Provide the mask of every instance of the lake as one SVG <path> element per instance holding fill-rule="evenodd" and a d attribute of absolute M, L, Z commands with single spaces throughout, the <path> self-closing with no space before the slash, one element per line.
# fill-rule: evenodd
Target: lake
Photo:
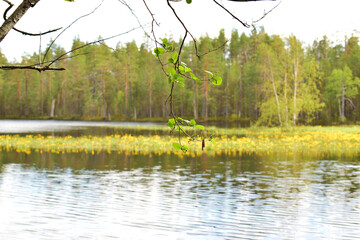
<path fill-rule="evenodd" d="M 67 153 L 61 154 L 33 152 L 29 154 L 3 150 L 0 154 L 0 239 L 358 239 L 360 235 L 360 156 L 295 154 L 277 153 L 266 155 L 254 154 L 231 157 L 225 155 L 210 157 L 205 154 L 196 158 L 186 156 L 182 158 L 172 155 L 134 155 L 103 152 L 94 154 L 78 153 Z M 10 131 L 0 120 L 0 132 L 23 134 L 41 132 L 51 134 L 87 134 L 92 131 L 100 134 L 118 130 L 112 128 L 111 123 L 99 123 L 66 122 L 72 125 L 71 129 L 61 129 L 62 121 L 7 121 L 16 126 Z M 50 124 L 54 130 L 39 128 Z M 27 130 L 18 130 L 22 127 L 28 126 Z"/>

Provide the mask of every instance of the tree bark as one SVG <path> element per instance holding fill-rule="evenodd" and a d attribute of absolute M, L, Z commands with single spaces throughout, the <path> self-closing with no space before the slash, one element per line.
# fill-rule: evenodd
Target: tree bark
<path fill-rule="evenodd" d="M 273 90 L 275 97 L 277 107 L 278 117 L 279 123 L 282 128 L 282 126 L 281 113 L 279 100 L 274 80 L 273 72 L 271 70 L 271 81 L 273 89 Z"/>
<path fill-rule="evenodd" d="M 153 86 L 152 77 L 150 74 L 149 79 L 150 79 L 149 82 L 149 90 L 148 94 L 149 100 L 149 117 L 152 118 L 152 94 L 153 88 L 152 90 Z"/>
<path fill-rule="evenodd" d="M 23 0 L 23 1 L 13 13 L 10 17 L 6 19 L 0 28 L 0 42 L 5 38 L 8 33 L 23 16 L 27 11 L 29 8 L 34 6 L 41 0 Z"/>
<path fill-rule="evenodd" d="M 50 118 L 53 119 L 55 114 L 55 106 L 56 100 L 54 99 L 52 99 L 51 109 L 50 114 Z"/>
<path fill-rule="evenodd" d="M 197 91 L 196 84 L 195 80 L 191 80 L 193 81 L 193 109 L 194 119 L 197 119 L 198 118 L 198 114 L 197 109 L 198 109 L 197 102 Z"/>
<path fill-rule="evenodd" d="M 285 122 L 287 128 L 288 125 L 288 118 L 289 120 L 288 113 L 288 107 L 287 92 L 287 73 L 285 73 L 284 80 L 284 94 L 285 110 Z"/>
<path fill-rule="evenodd" d="M 341 122 L 344 123 L 345 119 L 344 114 L 345 116 L 345 88 L 344 77 L 343 75 L 342 82 L 342 86 L 341 101 Z"/>
<path fill-rule="evenodd" d="M 241 97 L 242 87 L 242 74 L 241 69 L 240 67 L 239 78 L 239 87 L 238 96 L 237 111 L 237 115 L 239 119 L 241 116 L 241 104 L 242 98 L 241 100 L 242 95 Z"/>
<path fill-rule="evenodd" d="M 293 116 L 294 126 L 296 126 L 297 114 L 297 86 L 298 70 L 298 61 L 296 57 L 294 59 L 294 100 L 294 105 Z"/>
<path fill-rule="evenodd" d="M 105 97 L 106 93 L 105 76 L 106 69 L 104 67 L 103 71 L 102 82 L 102 95 L 103 111 L 103 120 L 106 120 L 107 118 L 106 103 L 106 99 Z"/>
<path fill-rule="evenodd" d="M 127 118 L 128 114 L 128 73 L 129 69 L 128 71 L 129 64 L 127 64 L 127 67 L 125 71 L 125 91 L 124 89 L 125 95 L 125 110 L 124 108 L 125 114 L 125 118 Z"/>

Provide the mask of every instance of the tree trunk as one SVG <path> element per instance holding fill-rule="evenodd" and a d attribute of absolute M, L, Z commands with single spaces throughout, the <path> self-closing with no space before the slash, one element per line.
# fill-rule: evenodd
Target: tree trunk
<path fill-rule="evenodd" d="M 284 82 L 284 94 L 285 110 L 285 122 L 287 128 L 288 125 L 289 118 L 288 115 L 288 106 L 287 91 L 287 73 L 285 73 Z"/>
<path fill-rule="evenodd" d="M 342 87 L 341 102 L 341 122 L 344 123 L 345 119 L 345 94 L 344 79 L 343 77 L 342 82 Z"/>
<path fill-rule="evenodd" d="M 294 105 L 293 116 L 294 126 L 296 126 L 297 114 L 297 85 L 298 69 L 298 62 L 296 58 L 294 58 Z"/>
<path fill-rule="evenodd" d="M 274 79 L 273 73 L 271 71 L 271 79 L 273 90 L 274 93 L 277 106 L 278 118 L 280 126 L 282 127 L 281 113 L 279 100 L 278 95 L 277 93 L 275 84 Z"/>
<path fill-rule="evenodd" d="M 150 74 L 149 89 L 149 93 L 148 91 L 149 99 L 149 117 L 152 118 L 152 86 L 153 88 L 152 78 Z"/>
<path fill-rule="evenodd" d="M 44 74 L 40 73 L 40 115 L 43 116 L 43 75 Z"/>
<path fill-rule="evenodd" d="M 238 96 L 237 111 L 237 115 L 240 119 L 241 115 L 241 104 L 242 98 L 241 100 L 242 84 L 242 75 L 241 70 L 240 68 L 239 77 L 239 87 Z"/>
<path fill-rule="evenodd" d="M 338 98 L 339 112 L 340 120 L 342 117 L 342 113 L 341 102 L 340 98 Z"/>
<path fill-rule="evenodd" d="M 128 106 L 128 67 L 125 71 L 125 109 L 124 107 L 125 114 L 125 118 L 127 118 Z M 128 63 L 127 66 L 129 66 Z"/>
<path fill-rule="evenodd" d="M 63 114 L 66 118 L 67 114 L 67 108 L 66 103 L 67 105 L 67 99 L 66 95 L 67 93 L 66 89 L 67 85 L 67 81 L 66 74 L 64 74 L 63 82 L 62 86 L 63 102 Z"/>
<path fill-rule="evenodd" d="M 198 109 L 197 100 L 197 89 L 195 80 L 193 78 L 193 109 L 194 119 L 197 119 L 198 118 L 198 114 L 197 109 Z"/>
<path fill-rule="evenodd" d="M 28 73 L 26 70 L 25 75 L 25 89 L 24 104 L 24 111 L 25 115 L 28 115 Z"/>
<path fill-rule="evenodd" d="M 20 81 L 17 77 L 16 81 L 17 85 L 18 98 L 19 104 L 19 115 L 22 115 L 22 99 L 21 88 Z"/>
<path fill-rule="evenodd" d="M 105 71 L 106 71 L 104 67 L 103 71 L 102 82 L 103 83 L 102 86 L 102 98 L 103 102 L 102 100 L 103 106 L 103 120 L 106 120 L 107 118 L 106 103 L 105 94 L 106 96 L 105 87 Z"/>
<path fill-rule="evenodd" d="M 203 118 L 207 118 L 208 116 L 208 109 L 207 102 L 208 86 L 206 81 L 204 84 L 203 90 L 202 105 L 202 116 Z"/>
<path fill-rule="evenodd" d="M 55 106 L 56 100 L 54 99 L 52 99 L 52 102 L 50 114 L 50 119 L 53 119 L 54 117 L 55 110 Z"/>

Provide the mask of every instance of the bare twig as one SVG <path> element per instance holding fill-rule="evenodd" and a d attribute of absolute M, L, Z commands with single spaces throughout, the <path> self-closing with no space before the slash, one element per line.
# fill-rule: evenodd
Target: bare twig
<path fill-rule="evenodd" d="M 40 36 L 55 32 L 63 28 L 61 27 L 58 28 L 44 32 L 43 32 L 36 34 L 23 31 L 16 28 L 12 28 L 16 31 L 24 35 L 33 36 Z"/>
<path fill-rule="evenodd" d="M 74 24 L 81 19 L 88 16 L 92 14 L 103 4 L 104 0 L 102 0 L 100 4 L 91 12 L 82 16 L 79 17 L 75 20 L 58 34 L 55 38 L 51 43 L 47 49 L 46 49 L 42 62 L 44 62 L 47 55 L 52 46 L 59 37 L 68 29 Z"/>
<path fill-rule="evenodd" d="M 160 25 L 156 20 L 153 13 L 152 12 L 148 6 L 146 2 L 146 0 L 143 0 L 143 2 L 148 11 L 152 18 L 151 27 L 151 32 L 154 38 L 155 43 L 155 47 L 158 48 L 158 44 L 162 44 L 158 42 L 155 34 L 154 28 L 154 24 L 158 25 L 156 26 L 160 26 Z M 159 56 L 157 54 L 157 58 L 164 73 L 166 76 L 166 72 L 164 68 L 164 65 L 161 60 Z"/>
<path fill-rule="evenodd" d="M 128 8 L 131 13 L 135 18 L 137 21 L 139 25 L 142 29 L 147 37 L 150 38 L 151 38 L 150 36 L 145 29 L 140 21 L 138 17 L 135 13 L 135 12 L 125 0 L 118 0 L 119 2 Z"/>
<path fill-rule="evenodd" d="M 167 0 L 168 5 L 169 7 L 172 11 L 177 19 L 183 27 L 185 29 L 186 33 L 188 33 L 191 37 L 193 39 L 195 51 L 196 51 L 196 56 L 198 56 L 199 58 L 197 44 L 196 40 L 189 30 L 187 28 L 181 19 L 177 14 L 175 10 L 171 5 L 169 0 Z M 183 39 L 184 41 L 186 37 L 184 37 Z M 179 57 L 180 59 L 180 55 L 179 53 Z"/>
<path fill-rule="evenodd" d="M 268 11 L 266 12 L 265 10 L 263 16 L 258 19 L 254 21 L 253 20 L 251 26 L 252 24 L 252 26 L 256 23 L 262 20 L 263 19 L 276 8 L 280 5 L 282 1 L 281 0 L 278 4 Z M 273 1 L 275 0 L 271 0 Z"/>
<path fill-rule="evenodd" d="M 198 56 L 200 57 L 200 58 L 206 55 L 216 51 L 220 49 L 225 47 L 225 45 L 230 41 L 228 40 L 227 40 L 218 47 L 208 51 L 209 52 L 204 53 Z"/>
<path fill-rule="evenodd" d="M 99 40 L 84 44 L 84 45 L 77 47 L 63 54 L 56 58 L 51 61 L 50 62 L 47 66 L 49 67 L 60 59 L 67 55 L 68 54 L 85 47 L 91 45 L 98 43 L 103 42 L 107 40 L 127 34 L 131 32 L 140 28 L 142 27 L 137 27 L 135 28 L 134 28 L 125 32 L 118 34 L 105 38 Z"/>
<path fill-rule="evenodd" d="M 236 20 L 241 23 L 244 27 L 248 28 L 252 25 L 250 25 L 247 23 L 241 20 L 233 14 L 225 7 L 219 3 L 215 0 L 213 0 L 218 6 L 224 10 Z"/>
<path fill-rule="evenodd" d="M 249 24 L 246 22 L 241 20 L 232 13 L 224 6 L 217 1 L 215 0 L 213 0 L 218 6 L 224 10 L 236 20 L 241 23 L 244 27 L 249 28 L 266 17 L 267 15 L 280 5 L 281 1 L 278 4 L 268 11 L 265 11 L 263 15 L 258 19 L 254 21 L 253 20 L 251 24 Z M 277 1 L 275 0 L 230 0 L 228 1 L 244 2 L 261 1 Z"/>

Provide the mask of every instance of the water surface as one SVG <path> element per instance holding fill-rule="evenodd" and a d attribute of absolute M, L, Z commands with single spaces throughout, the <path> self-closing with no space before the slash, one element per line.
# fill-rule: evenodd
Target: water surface
<path fill-rule="evenodd" d="M 138 156 L 114 153 L 101 152 L 97 154 L 73 153 L 58 154 L 33 152 L 30 154 L 0 151 L 0 239 L 142 239 L 358 239 L 360 235 L 360 157 L 346 155 L 304 155 L 298 154 L 246 155 L 235 157 L 222 156 L 212 157 L 205 155 L 197 158 L 166 155 L 159 156 L 153 155 Z M 73 121 L 47 121 L 0 120 L 0 134 L 84 135 L 97 135 L 104 136 L 117 133 L 128 133 L 129 129 L 123 130 L 120 126 L 136 126 L 140 123 L 93 122 Z M 157 123 L 141 123 L 141 125 L 153 125 Z"/>
<path fill-rule="evenodd" d="M 308 157 L 279 154 L 264 156 L 255 155 L 232 158 L 224 156 L 214 158 L 204 155 L 199 158 L 179 158 L 171 155 L 155 156 L 135 156 L 103 152 L 99 154 L 70 154 L 32 153 L 0 152 L 0 239 L 357 239 L 360 235 L 360 166 L 359 157 L 319 156 Z"/>
<path fill-rule="evenodd" d="M 118 122 L 96 121 L 73 121 L 51 120 L 0 120 L 0 134 L 18 134 L 22 135 L 27 134 L 33 134 L 52 135 L 57 136 L 66 135 L 79 136 L 84 135 L 103 136 L 120 133 L 125 131 L 121 127 L 150 126 L 164 125 L 166 123 L 144 122 Z"/>

